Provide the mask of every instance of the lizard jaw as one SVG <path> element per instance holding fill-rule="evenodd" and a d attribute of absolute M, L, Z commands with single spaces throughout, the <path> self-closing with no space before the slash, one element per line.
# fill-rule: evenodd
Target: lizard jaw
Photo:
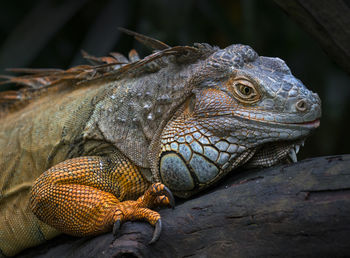
<path fill-rule="evenodd" d="M 286 160 L 293 163 L 297 162 L 297 155 L 300 149 L 300 147 L 304 147 L 305 138 L 294 141 L 288 141 L 268 143 L 263 145 L 258 149 L 254 155 L 244 166 L 249 168 L 258 167 L 267 167 L 272 166 Z"/>

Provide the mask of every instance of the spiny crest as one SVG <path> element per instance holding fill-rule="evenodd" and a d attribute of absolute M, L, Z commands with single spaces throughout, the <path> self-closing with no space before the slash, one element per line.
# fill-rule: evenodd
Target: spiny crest
<path fill-rule="evenodd" d="M 0 85 L 9 84 L 21 85 L 21 89 L 0 92 L 0 117 L 4 116 L 12 111 L 16 111 L 41 96 L 69 87 L 89 85 L 101 80 L 107 82 L 128 77 L 136 77 L 146 73 L 150 73 L 157 72 L 171 62 L 180 63 L 191 63 L 209 56 L 218 49 L 207 44 L 194 44 L 194 46 L 179 46 L 171 47 L 161 41 L 124 29 L 119 28 L 124 32 L 135 37 L 135 39 L 139 41 L 145 45 L 154 49 L 154 53 L 142 59 L 141 60 L 135 50 L 130 50 L 128 58 L 119 53 L 112 52 L 108 57 L 96 57 L 82 51 L 83 57 L 89 61 L 92 65 L 80 65 L 67 70 L 55 69 L 32 69 L 22 68 L 8 69 L 8 71 L 26 74 L 21 76 L 0 76 L 4 81 L 0 82 Z"/>

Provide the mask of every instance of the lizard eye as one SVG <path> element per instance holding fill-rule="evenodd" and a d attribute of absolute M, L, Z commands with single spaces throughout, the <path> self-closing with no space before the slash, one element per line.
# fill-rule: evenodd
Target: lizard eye
<path fill-rule="evenodd" d="M 244 103 L 250 104 L 255 102 L 259 100 L 260 98 L 260 94 L 253 83 L 245 79 L 238 79 L 234 81 L 233 86 L 233 94 L 235 98 Z"/>

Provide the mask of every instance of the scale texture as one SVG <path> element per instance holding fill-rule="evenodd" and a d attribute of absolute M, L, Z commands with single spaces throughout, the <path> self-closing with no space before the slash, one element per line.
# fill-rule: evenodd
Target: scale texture
<path fill-rule="evenodd" d="M 309 134 L 319 126 L 321 112 L 320 99 L 293 76 L 282 59 L 259 56 L 250 46 L 232 45 L 222 49 L 205 44 L 171 47 L 157 40 L 129 31 L 125 31 L 155 50 L 152 54 L 142 59 L 132 50 L 127 58 L 118 53 L 99 58 L 83 53 L 92 64 L 74 67 L 68 70 L 44 69 L 15 69 L 28 75 L 7 78 L 3 83 L 19 84 L 24 87 L 19 90 L 0 93 L 0 255 L 11 256 L 28 247 L 37 245 L 63 232 L 76 236 L 96 235 L 108 231 L 117 231 L 122 222 L 130 220 L 145 220 L 156 227 L 151 242 L 158 240 L 161 230 L 161 216 L 151 208 L 158 206 L 173 206 L 173 195 L 186 198 L 212 185 L 239 166 L 256 167 L 268 167 L 281 162 L 297 162 L 296 155 Z"/>

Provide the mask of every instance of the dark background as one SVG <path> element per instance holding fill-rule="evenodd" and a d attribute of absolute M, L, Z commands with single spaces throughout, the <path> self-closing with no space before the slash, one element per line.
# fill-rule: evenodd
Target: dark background
<path fill-rule="evenodd" d="M 137 0 L 66 0 L 6 1 L 2 0 L 0 4 L 0 74 L 6 74 L 5 67 L 66 68 L 84 62 L 79 51 L 83 49 L 96 56 L 106 55 L 109 51 L 118 51 L 126 55 L 131 48 L 136 48 L 143 57 L 151 52 L 130 37 L 119 32 L 116 27 L 124 27 L 158 39 L 170 45 L 190 45 L 195 42 L 206 42 L 223 48 L 234 43 L 250 44 L 260 55 L 279 57 L 285 60 L 295 76 L 302 80 L 307 87 L 320 95 L 322 102 L 322 112 L 321 127 L 308 140 L 298 156 L 302 158 L 316 156 L 349 153 L 350 139 L 350 124 L 349 120 L 350 102 L 350 77 L 325 54 L 317 40 L 308 34 L 290 18 L 271 0 L 200 0 L 151 0 L 147 1 Z M 3 85 L 0 90 L 7 89 Z"/>

